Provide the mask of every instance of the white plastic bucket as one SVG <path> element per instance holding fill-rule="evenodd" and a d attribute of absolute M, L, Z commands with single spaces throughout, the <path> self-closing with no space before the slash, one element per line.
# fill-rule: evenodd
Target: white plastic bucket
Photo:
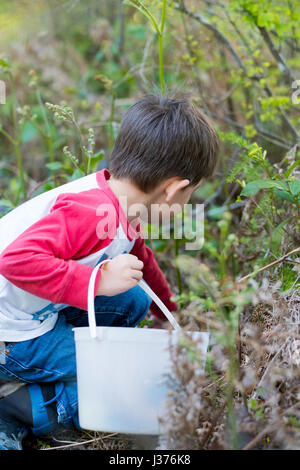
<path fill-rule="evenodd" d="M 161 329 L 114 327 L 95 327 L 94 301 L 93 297 L 95 276 L 98 265 L 92 274 L 89 287 L 89 327 L 74 328 L 76 350 L 79 415 L 79 423 L 82 428 L 97 431 L 157 435 L 161 433 L 159 417 L 164 415 L 165 407 L 165 399 L 168 391 L 165 374 L 171 371 L 171 360 L 169 350 L 169 344 L 175 344 L 183 333 L 179 330 L 170 331 Z M 183 332 L 197 342 L 197 347 L 204 363 L 210 334 L 202 332 Z"/>

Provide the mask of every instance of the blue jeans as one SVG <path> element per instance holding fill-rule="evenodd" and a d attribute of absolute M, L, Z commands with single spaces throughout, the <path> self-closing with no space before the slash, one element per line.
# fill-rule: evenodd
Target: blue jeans
<path fill-rule="evenodd" d="M 70 306 L 61 310 L 54 328 L 41 336 L 30 340 L 6 343 L 5 348 L 5 357 L 0 362 L 0 379 L 9 380 L 15 380 L 35 385 L 28 385 L 32 403 L 33 421 L 33 434 L 42 435 L 54 429 L 53 424 L 49 423 L 46 407 L 51 402 L 56 401 L 57 417 L 57 422 L 67 427 L 73 427 L 80 429 L 78 418 L 78 408 L 75 347 L 73 327 L 88 326 L 87 312 L 74 307 Z M 134 327 L 140 323 L 147 313 L 151 303 L 151 299 L 138 285 L 125 292 L 112 297 L 100 296 L 95 296 L 95 308 L 96 322 L 98 326 L 115 326 Z M 45 403 L 38 383 L 49 382 L 55 383 L 55 398 Z"/>

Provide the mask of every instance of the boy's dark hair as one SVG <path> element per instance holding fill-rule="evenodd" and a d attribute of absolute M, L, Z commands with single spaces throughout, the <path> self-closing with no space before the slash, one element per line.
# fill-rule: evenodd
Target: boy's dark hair
<path fill-rule="evenodd" d="M 206 178 L 212 175 L 216 166 L 219 146 L 218 136 L 208 119 L 189 99 L 187 95 L 180 96 L 170 93 L 163 95 L 149 93 L 144 96 L 127 110 L 122 121 L 111 155 L 109 169 L 114 177 L 128 179 L 145 193 L 149 192 L 165 179 L 175 176 L 190 180 L 190 185 L 197 185 L 202 178 Z"/>

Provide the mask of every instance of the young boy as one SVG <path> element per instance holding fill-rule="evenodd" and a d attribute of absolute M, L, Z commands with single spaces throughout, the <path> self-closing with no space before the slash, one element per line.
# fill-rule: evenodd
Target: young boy
<path fill-rule="evenodd" d="M 170 300 L 172 293 L 164 276 L 140 232 L 139 217 L 129 209 L 140 208 L 143 214 L 153 215 L 151 208 L 177 203 L 182 209 L 202 179 L 212 175 L 217 162 L 218 140 L 216 133 L 207 119 L 186 97 L 147 94 L 126 111 L 110 159 L 110 170 L 104 169 L 56 188 L 27 201 L 0 219 L 0 340 L 3 346 L 0 350 L 0 380 L 16 380 L 26 384 L 0 400 L 0 445 L 2 449 L 22 449 L 21 440 L 29 429 L 37 436 L 52 432 L 59 425 L 80 429 L 78 418 L 75 349 L 72 327 L 87 326 L 87 296 L 90 277 L 95 266 L 105 259 L 110 259 L 98 267 L 94 293 L 97 325 L 135 327 L 145 316 L 150 308 L 156 317 L 164 320 L 164 316 L 137 283 L 142 277 L 172 312 L 177 308 L 176 304 Z"/>

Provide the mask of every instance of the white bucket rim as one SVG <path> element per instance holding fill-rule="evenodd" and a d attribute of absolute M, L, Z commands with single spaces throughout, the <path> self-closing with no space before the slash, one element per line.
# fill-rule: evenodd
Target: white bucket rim
<path fill-rule="evenodd" d="M 168 339 L 168 338 L 172 339 L 187 336 L 187 337 L 197 341 L 201 338 L 200 345 L 207 349 L 209 338 L 209 332 L 194 331 L 157 329 L 155 328 L 124 327 L 112 326 L 96 326 L 96 335 L 95 339 L 101 340 L 105 340 L 109 339 L 110 342 L 118 342 L 122 341 L 126 342 L 130 341 L 135 342 L 146 342 L 151 343 L 160 342 L 163 338 Z M 75 341 L 91 341 L 90 328 L 88 327 L 76 327 L 72 329 L 75 334 Z"/>

